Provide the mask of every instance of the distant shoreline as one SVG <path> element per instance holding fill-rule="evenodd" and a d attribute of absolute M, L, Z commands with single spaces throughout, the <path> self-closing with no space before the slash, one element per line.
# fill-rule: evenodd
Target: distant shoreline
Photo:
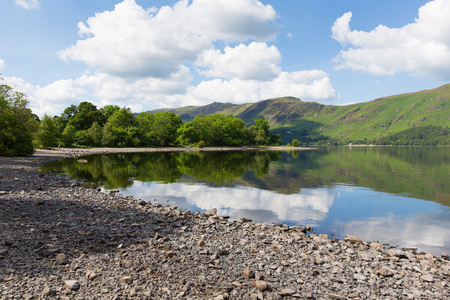
<path fill-rule="evenodd" d="M 189 147 L 155 147 L 133 148 L 62 148 L 55 148 L 48 150 L 37 149 L 34 155 L 41 153 L 60 155 L 65 156 L 67 155 L 72 156 L 76 156 L 94 154 L 121 153 L 132 153 L 155 152 L 178 152 L 201 151 L 272 151 L 301 151 L 314 150 L 318 148 L 302 147 L 286 147 L 278 146 L 256 147 L 245 146 L 243 147 L 235 147 L 228 146 L 224 147 L 205 147 L 201 148 Z"/>

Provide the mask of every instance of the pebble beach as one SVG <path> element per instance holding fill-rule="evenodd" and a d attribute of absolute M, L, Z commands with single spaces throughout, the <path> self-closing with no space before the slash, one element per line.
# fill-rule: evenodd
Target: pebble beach
<path fill-rule="evenodd" d="M 255 224 L 247 219 L 230 222 L 226 216 L 217 216 L 215 208 L 205 213 L 183 211 L 174 206 L 164 206 L 121 195 L 116 191 L 103 192 L 89 187 L 89 183 L 53 173 L 38 171 L 38 167 L 51 160 L 94 153 L 144 151 L 140 149 L 63 149 L 59 150 L 38 150 L 34 155 L 26 157 L 0 157 L 0 299 L 324 299 L 450 299 L 450 262 L 447 253 L 439 256 L 406 248 L 396 248 L 379 241 L 367 241 L 362 237 L 348 236 L 341 240 L 323 234 L 310 232 L 310 228 L 270 224 Z M 148 149 L 145 151 L 172 151 L 175 149 Z"/>

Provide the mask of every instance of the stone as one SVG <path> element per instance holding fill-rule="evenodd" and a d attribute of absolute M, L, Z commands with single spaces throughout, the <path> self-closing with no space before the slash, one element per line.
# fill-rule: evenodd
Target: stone
<path fill-rule="evenodd" d="M 255 278 L 255 272 L 248 267 L 246 267 L 243 271 L 243 277 L 248 278 Z"/>
<path fill-rule="evenodd" d="M 331 299 L 345 300 L 347 298 L 343 296 L 338 294 L 331 293 L 327 295 L 329 296 L 328 297 Z"/>
<path fill-rule="evenodd" d="M 291 295 L 295 294 L 296 291 L 294 289 L 290 288 L 282 288 L 280 291 L 283 296 L 293 296 Z"/>
<path fill-rule="evenodd" d="M 353 244 L 361 243 L 362 242 L 361 239 L 357 238 L 357 237 L 349 235 L 348 235 L 343 239 L 346 241 L 348 241 Z"/>
<path fill-rule="evenodd" d="M 176 254 L 177 253 L 173 251 L 170 251 L 166 252 L 166 257 L 171 258 L 175 256 Z"/>
<path fill-rule="evenodd" d="M 65 281 L 66 288 L 69 288 L 67 289 L 75 291 L 78 290 L 80 287 L 80 283 L 78 281 L 74 280 L 65 280 L 64 283 Z"/>
<path fill-rule="evenodd" d="M 379 244 L 381 243 L 376 242 L 372 242 L 371 244 L 370 242 L 370 247 L 374 249 L 378 249 L 383 248 L 383 245 Z"/>
<path fill-rule="evenodd" d="M 378 270 L 378 274 L 379 274 L 385 277 L 392 276 L 395 274 L 395 271 L 391 269 L 386 267 L 382 267 L 382 268 Z"/>
<path fill-rule="evenodd" d="M 217 209 L 215 208 L 213 208 L 209 210 L 204 213 L 205 216 L 217 216 Z"/>
<path fill-rule="evenodd" d="M 197 242 L 197 246 L 202 247 L 206 246 L 205 245 L 205 241 L 202 239 L 198 241 Z"/>
<path fill-rule="evenodd" d="M 434 258 L 435 256 L 434 255 L 430 253 L 427 253 L 424 255 L 425 259 L 426 259 L 430 260 Z"/>
<path fill-rule="evenodd" d="M 258 290 L 263 291 L 267 290 L 269 287 L 268 283 L 265 281 L 257 280 L 259 281 L 255 281 L 251 283 L 252 285 L 253 286 L 258 289 Z"/>
<path fill-rule="evenodd" d="M 434 282 L 434 279 L 432 275 L 426 274 L 427 275 L 423 275 L 419 278 L 423 281 L 428 282 Z"/>
<path fill-rule="evenodd" d="M 92 280 L 96 279 L 98 275 L 97 274 L 97 273 L 91 270 L 87 270 L 86 273 L 86 277 L 91 280 Z"/>
<path fill-rule="evenodd" d="M 120 281 L 120 282 L 124 283 L 128 283 L 132 281 L 132 277 L 130 276 L 125 276 L 121 278 Z"/>
<path fill-rule="evenodd" d="M 390 256 L 393 256 L 401 258 L 407 257 L 405 251 L 404 251 L 400 249 L 394 248 L 390 248 L 392 249 L 388 249 L 387 252 Z"/>
<path fill-rule="evenodd" d="M 62 253 L 61 253 L 56 256 L 55 264 L 58 265 L 65 265 L 69 263 L 69 260 L 66 254 Z"/>

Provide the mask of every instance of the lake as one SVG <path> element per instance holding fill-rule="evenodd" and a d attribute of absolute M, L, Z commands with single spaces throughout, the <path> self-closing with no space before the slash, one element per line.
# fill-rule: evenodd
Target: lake
<path fill-rule="evenodd" d="M 450 255 L 450 148 L 400 147 L 333 147 L 314 150 L 294 151 L 166 152 L 108 154 L 84 156 L 83 160 L 73 159 L 52 162 L 44 166 L 43 170 L 64 170 L 68 176 L 90 180 L 99 184 L 103 190 L 119 189 L 121 194 L 165 205 L 175 205 L 181 209 L 202 212 L 217 207 L 219 216 L 229 216 L 232 221 L 246 217 L 256 223 L 278 223 L 312 227 L 315 233 L 326 233 L 339 239 L 352 234 L 366 241 L 378 241 L 401 247 L 409 247 L 439 255 L 444 252 Z"/>

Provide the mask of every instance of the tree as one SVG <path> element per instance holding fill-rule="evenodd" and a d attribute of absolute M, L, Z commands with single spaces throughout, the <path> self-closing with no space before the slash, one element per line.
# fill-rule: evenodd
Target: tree
<path fill-rule="evenodd" d="M 270 137 L 268 121 L 260 119 L 257 119 L 255 122 L 256 124 L 250 127 L 249 129 L 251 136 L 251 142 L 257 145 L 268 145 L 270 142 Z"/>
<path fill-rule="evenodd" d="M 91 127 L 88 131 L 92 139 L 92 145 L 95 146 L 100 146 L 102 141 L 103 132 L 103 128 L 97 123 L 99 122 L 94 122 Z"/>
<path fill-rule="evenodd" d="M 39 144 L 44 147 L 53 147 L 58 145 L 57 130 L 52 118 L 46 114 L 45 114 L 43 119 L 42 119 L 40 123 L 40 127 L 37 135 L 37 139 Z"/>
<path fill-rule="evenodd" d="M 64 147 L 71 147 L 73 144 L 75 140 L 75 136 L 76 130 L 72 125 L 67 125 L 64 129 L 61 136 L 61 141 Z"/>
<path fill-rule="evenodd" d="M 108 119 L 103 129 L 102 145 L 107 146 L 117 146 L 121 147 L 128 146 L 138 146 L 140 142 L 138 135 L 139 131 L 135 126 L 135 121 L 133 113 L 127 108 L 122 108 L 122 109 L 115 111 Z"/>
<path fill-rule="evenodd" d="M 29 155 L 33 153 L 34 149 L 32 141 L 34 132 L 38 129 L 38 123 L 35 116 L 32 113 L 30 109 L 26 108 L 28 101 L 25 94 L 13 90 L 10 86 L 1 83 L 0 88 L 0 155 L 12 156 L 25 155 Z"/>
<path fill-rule="evenodd" d="M 177 116 L 173 113 L 167 112 L 160 113 L 154 113 L 154 120 L 151 132 L 150 131 L 151 139 L 155 142 L 157 146 L 172 146 L 176 143 L 177 137 L 177 131 L 181 126 L 183 122 L 182 121 L 181 117 Z"/>
<path fill-rule="evenodd" d="M 100 109 L 105 119 L 105 123 L 109 118 L 109 117 L 113 115 L 116 111 L 120 110 L 120 107 L 116 105 L 107 105 Z"/>
<path fill-rule="evenodd" d="M 294 147 L 298 147 L 299 146 L 299 142 L 298 139 L 293 139 L 292 142 L 292 146 Z"/>
<path fill-rule="evenodd" d="M 153 128 L 154 120 L 154 114 L 149 112 L 143 112 L 136 116 L 135 120 L 140 133 L 141 141 L 142 145 L 147 146 L 151 146 L 156 145 L 156 141 L 153 140 L 153 137 L 151 132 Z"/>
<path fill-rule="evenodd" d="M 89 102 L 81 102 L 77 108 L 74 114 L 72 105 L 69 111 L 69 115 L 73 113 L 72 116 L 68 118 L 68 122 L 78 130 L 78 131 L 83 130 L 87 130 L 91 127 L 94 122 L 98 122 L 102 126 L 105 122 L 105 118 L 102 112 L 98 110 L 96 106 Z"/>

